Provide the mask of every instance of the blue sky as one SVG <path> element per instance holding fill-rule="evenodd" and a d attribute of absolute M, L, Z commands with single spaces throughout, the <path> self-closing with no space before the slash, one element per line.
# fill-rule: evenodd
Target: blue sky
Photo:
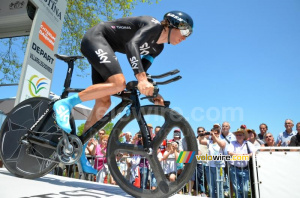
<path fill-rule="evenodd" d="M 158 74 L 179 68 L 182 79 L 174 83 L 160 87 L 161 93 L 165 99 L 171 101 L 171 107 L 182 113 L 190 123 L 194 131 L 199 126 L 203 126 L 209 130 L 215 122 L 221 123 L 227 120 L 231 125 L 231 131 L 235 130 L 242 124 L 246 124 L 248 128 L 253 128 L 258 132 L 259 123 L 267 123 L 270 131 L 276 136 L 284 130 L 284 119 L 291 118 L 296 123 L 300 121 L 299 113 L 300 57 L 300 0 L 253 0 L 249 1 L 235 0 L 163 0 L 156 4 L 141 4 L 132 11 L 133 16 L 150 15 L 160 20 L 167 11 L 180 10 L 189 13 L 194 20 L 194 32 L 187 40 L 176 46 L 165 44 L 165 48 L 161 55 L 155 59 L 152 67 L 148 70 L 150 74 Z M 51 90 L 57 94 L 61 93 L 66 66 L 60 61 L 56 61 L 56 66 Z M 127 81 L 134 80 L 133 73 L 125 55 L 117 54 Z M 89 76 L 85 78 L 73 77 L 72 87 L 84 88 L 92 84 Z M 1 88 L 0 98 L 15 96 L 17 89 L 12 87 L 6 88 Z M 82 104 L 92 107 L 94 102 L 86 102 Z M 113 104 L 117 103 L 118 99 L 113 99 Z"/>

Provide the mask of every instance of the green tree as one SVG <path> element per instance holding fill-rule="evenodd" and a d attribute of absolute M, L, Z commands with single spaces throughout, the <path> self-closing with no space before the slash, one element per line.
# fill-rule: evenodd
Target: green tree
<path fill-rule="evenodd" d="M 85 123 L 84 125 L 84 123 L 80 125 L 77 127 L 77 135 L 80 136 L 82 135 Z"/>
<path fill-rule="evenodd" d="M 111 132 L 114 126 L 114 124 L 110 122 L 106 124 L 103 129 L 106 131 L 106 134 L 110 135 Z M 84 123 L 80 125 L 77 127 L 77 135 L 80 136 L 82 135 L 85 123 L 84 125 Z M 96 134 L 95 137 L 98 138 L 98 134 Z"/>
<path fill-rule="evenodd" d="M 119 17 L 123 17 L 131 15 L 131 10 L 133 10 L 138 3 L 145 3 L 152 4 L 153 2 L 157 3 L 161 0 L 87 0 L 68 0 L 67 8 L 58 52 L 64 54 L 76 55 L 81 53 L 79 49 L 81 40 L 86 30 L 92 27 L 102 21 L 111 20 Z M 17 83 L 20 75 L 24 53 L 26 48 L 28 37 L 22 37 L 20 38 L 9 38 L 0 40 L 0 45 L 2 49 L 0 49 L 0 84 L 5 83 Z M 77 75 L 86 76 L 86 69 L 89 65 L 86 60 L 82 60 L 76 64 L 80 71 Z"/>

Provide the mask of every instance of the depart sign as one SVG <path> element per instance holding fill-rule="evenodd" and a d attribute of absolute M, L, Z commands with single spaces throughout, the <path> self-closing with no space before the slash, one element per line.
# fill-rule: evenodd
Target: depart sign
<path fill-rule="evenodd" d="M 30 5 L 30 9 L 35 11 L 29 35 L 29 38 L 25 55 L 22 68 L 15 105 L 28 98 L 40 96 L 48 97 L 50 92 L 55 63 L 55 59 L 54 54 L 57 52 L 67 4 L 66 0 L 0 0 L 0 24 L 8 20 L 13 20 L 17 18 L 15 13 L 19 13 L 19 17 L 22 9 L 28 14 L 28 8 Z M 14 17 L 10 17 L 10 13 L 15 15 Z M 0 31 L 0 37 L 2 39 L 1 34 L 6 35 Z"/>

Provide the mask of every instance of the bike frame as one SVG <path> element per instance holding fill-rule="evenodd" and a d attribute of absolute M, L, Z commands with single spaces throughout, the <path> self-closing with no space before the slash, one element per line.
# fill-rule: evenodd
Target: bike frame
<path fill-rule="evenodd" d="M 87 141 L 91 138 L 101 129 L 109 122 L 113 119 L 119 114 L 128 106 L 130 106 L 130 110 L 135 116 L 138 122 L 141 132 L 143 139 L 144 150 L 148 152 L 151 147 L 151 136 L 147 126 L 147 124 L 140 110 L 140 103 L 137 90 L 135 87 L 135 83 L 133 83 L 127 87 L 128 91 L 123 91 L 117 94 L 113 95 L 117 97 L 122 98 L 122 101 L 102 118 L 99 120 L 82 135 L 78 136 L 81 140 L 84 145 Z M 33 129 L 39 126 L 43 123 L 43 120 L 47 118 L 53 111 L 53 106 L 54 102 L 49 103 L 49 108 L 45 112 L 31 128 L 28 132 L 27 139 L 32 143 L 49 148 L 56 149 L 57 143 L 44 139 L 44 138 L 33 135 L 34 133 Z M 78 89 L 70 88 L 71 80 L 73 72 L 74 66 L 74 60 L 66 62 L 68 63 L 68 70 L 64 84 L 64 90 L 60 97 L 63 98 L 67 98 L 70 92 L 79 92 L 85 89 Z M 76 135 L 76 131 L 72 131 L 71 134 Z M 61 132 L 65 133 L 64 131 Z"/>

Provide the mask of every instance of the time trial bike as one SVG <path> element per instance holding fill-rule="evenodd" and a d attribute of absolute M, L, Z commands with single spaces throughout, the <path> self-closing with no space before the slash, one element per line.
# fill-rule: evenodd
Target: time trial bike
<path fill-rule="evenodd" d="M 118 119 L 113 128 L 108 140 L 106 157 L 108 166 L 111 174 L 115 181 L 125 192 L 136 197 L 167 197 L 179 191 L 190 179 L 195 170 L 196 162 L 196 158 L 189 163 L 184 164 L 181 174 L 177 176 L 176 180 L 172 182 L 169 181 L 157 156 L 157 151 L 164 140 L 173 132 L 174 128 L 179 129 L 182 133 L 182 141 L 186 142 L 186 151 L 197 151 L 197 144 L 195 135 L 190 125 L 184 117 L 177 112 L 169 108 L 169 103 L 165 101 L 165 106 L 153 105 L 140 106 L 140 96 L 137 86 L 137 81 L 132 81 L 127 83 L 125 91 L 113 95 L 121 99 L 121 102 L 116 106 L 82 135 L 78 136 L 76 132 L 76 128 L 73 116 L 70 116 L 70 122 L 72 131 L 69 135 L 61 129 L 56 123 L 53 108 L 55 101 L 44 97 L 36 97 L 27 99 L 15 106 L 7 116 L 2 126 L 0 134 L 0 154 L 6 168 L 13 174 L 18 177 L 33 179 L 41 177 L 48 173 L 61 162 L 67 165 L 76 163 L 81 156 L 83 145 L 108 123 L 114 118 Z M 140 156 L 148 160 L 152 172 L 156 180 L 157 186 L 155 190 L 138 188 L 120 171 L 117 157 L 118 153 L 126 153 L 131 156 Z M 68 67 L 66 78 L 64 84 L 64 90 L 60 97 L 65 98 L 72 92 L 79 92 L 83 90 L 70 88 L 71 80 L 74 68 L 74 62 L 78 59 L 85 58 L 81 56 L 69 56 L 56 54 L 55 57 L 67 63 Z M 142 140 L 142 144 L 127 144 L 120 142 L 120 134 L 126 131 L 132 131 L 141 132 Z M 154 82 L 153 79 L 161 78 L 178 73 L 178 69 L 164 74 L 155 76 L 148 75 L 148 79 L 156 86 L 170 83 L 180 79 L 182 76 L 177 76 L 166 81 L 162 82 Z M 161 128 L 152 139 L 147 123 L 160 125 Z M 154 97 L 159 93 L 156 87 Z M 147 98 L 151 101 L 151 97 L 144 97 L 143 99 Z"/>

